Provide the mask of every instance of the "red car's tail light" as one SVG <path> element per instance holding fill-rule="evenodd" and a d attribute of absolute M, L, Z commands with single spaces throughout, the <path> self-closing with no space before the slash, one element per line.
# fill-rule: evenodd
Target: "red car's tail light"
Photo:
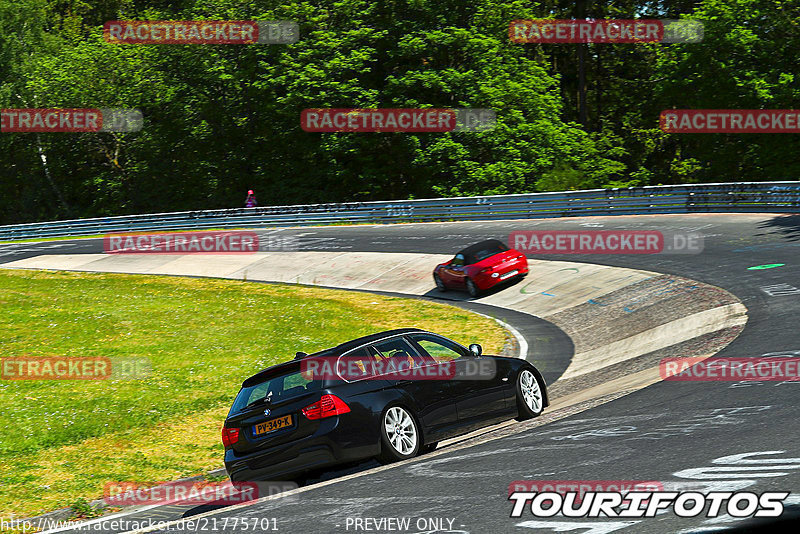
<path fill-rule="evenodd" d="M 222 437 L 223 445 L 227 448 L 238 442 L 239 438 L 240 428 L 222 428 Z"/>
<path fill-rule="evenodd" d="M 302 410 L 303 414 L 310 420 L 320 419 L 336 415 L 340 415 L 351 411 L 348 405 L 338 397 L 330 394 L 322 395 L 320 400 L 306 407 Z"/>

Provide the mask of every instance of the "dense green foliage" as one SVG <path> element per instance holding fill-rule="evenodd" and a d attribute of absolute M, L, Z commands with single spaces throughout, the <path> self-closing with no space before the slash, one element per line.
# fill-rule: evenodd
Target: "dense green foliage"
<path fill-rule="evenodd" d="M 45 107 L 117 107 L 142 109 L 146 122 L 142 132 L 123 134 L 0 134 L 0 223 L 117 214 L 242 206 L 246 189 L 255 188 L 261 205 L 510 193 L 598 187 L 714 181 L 789 179 L 798 176 L 797 138 L 786 134 L 665 134 L 658 129 L 659 111 L 670 108 L 794 108 L 799 85 L 794 73 L 800 41 L 800 6 L 779 0 L 634 1 L 597 2 L 462 0 L 186 0 L 177 2 L 126 0 L 0 0 L 0 108 Z M 581 12 L 596 18 L 695 18 L 705 22 L 705 41 L 698 44 L 656 44 L 520 45 L 508 40 L 508 22 L 516 18 L 577 18 Z M 306 133 L 299 126 L 300 111 L 310 107 L 466 107 L 495 109 L 499 124 L 493 132 L 436 134 Z M 103 22 L 123 19 L 199 19 L 294 20 L 300 23 L 301 41 L 290 45 L 115 45 L 102 40 Z M 577 59 L 581 46 L 586 53 L 587 119 L 579 125 Z"/>

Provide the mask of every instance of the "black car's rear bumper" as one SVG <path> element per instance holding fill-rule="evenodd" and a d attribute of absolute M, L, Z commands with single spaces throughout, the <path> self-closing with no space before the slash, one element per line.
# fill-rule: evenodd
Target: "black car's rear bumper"
<path fill-rule="evenodd" d="M 339 421 L 326 421 L 314 434 L 290 442 L 263 448 L 246 453 L 237 453 L 232 449 L 225 450 L 225 467 L 232 481 L 237 482 L 290 479 L 305 472 L 338 464 L 367 459 L 380 453 L 380 437 L 376 429 L 373 436 L 371 432 L 365 432 L 363 424 L 349 419 L 347 415 L 335 418 Z"/>

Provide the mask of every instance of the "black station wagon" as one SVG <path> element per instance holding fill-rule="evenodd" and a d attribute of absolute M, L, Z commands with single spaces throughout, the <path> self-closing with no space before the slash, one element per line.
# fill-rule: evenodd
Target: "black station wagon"
<path fill-rule="evenodd" d="M 374 457 L 383 462 L 402 460 L 434 449 L 439 441 L 513 418 L 523 420 L 540 415 L 548 402 L 545 382 L 538 370 L 527 361 L 514 358 L 481 355 L 481 345 L 473 344 L 468 348 L 437 334 L 414 328 L 403 328 L 369 335 L 314 354 L 298 353 L 294 360 L 270 367 L 245 380 L 225 422 L 222 436 L 225 449 L 224 463 L 232 481 L 283 480 L 300 479 L 307 473 L 338 464 L 354 462 Z M 310 368 L 326 362 L 345 361 L 359 373 L 325 375 L 309 372 Z M 386 369 L 402 369 L 396 373 Z"/>

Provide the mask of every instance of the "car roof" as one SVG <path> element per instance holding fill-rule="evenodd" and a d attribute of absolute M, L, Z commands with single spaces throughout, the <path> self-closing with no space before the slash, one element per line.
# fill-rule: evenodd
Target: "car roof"
<path fill-rule="evenodd" d="M 309 355 L 309 356 L 326 355 L 330 355 L 338 353 L 343 353 L 353 348 L 385 338 L 397 335 L 422 332 L 427 331 L 414 327 L 403 328 L 384 331 L 364 336 L 341 344 L 333 348 Z"/>
<path fill-rule="evenodd" d="M 490 247 L 495 247 L 499 245 L 503 247 L 508 248 L 503 242 L 497 239 L 488 239 L 475 244 L 468 246 L 457 253 L 465 256 L 465 258 L 472 258 L 474 254 L 485 248 Z"/>
<path fill-rule="evenodd" d="M 403 328 L 384 331 L 360 337 L 343 343 L 334 347 L 306 355 L 299 359 L 305 359 L 319 357 L 336 357 L 354 348 L 390 337 L 398 335 L 414 333 L 430 333 L 427 331 L 419 328 L 411 327 Z M 283 362 L 269 367 L 248 378 L 243 382 L 242 386 L 247 387 L 262 382 L 267 376 L 284 369 L 299 368 L 299 363 L 298 358 L 287 362 Z"/>
<path fill-rule="evenodd" d="M 476 252 L 489 246 L 495 246 L 499 245 L 506 246 L 503 242 L 497 239 L 488 239 L 474 244 L 467 247 L 458 252 L 460 254 L 468 255 Z"/>

